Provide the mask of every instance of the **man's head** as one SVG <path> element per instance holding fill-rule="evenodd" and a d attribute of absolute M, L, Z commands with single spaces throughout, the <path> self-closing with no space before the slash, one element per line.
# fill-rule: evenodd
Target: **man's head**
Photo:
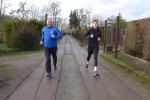
<path fill-rule="evenodd" d="M 98 26 L 98 20 L 94 19 L 92 22 L 92 26 L 95 30 Z"/>
<path fill-rule="evenodd" d="M 48 26 L 52 26 L 53 24 L 52 19 L 48 18 L 47 20 L 47 24 Z"/>

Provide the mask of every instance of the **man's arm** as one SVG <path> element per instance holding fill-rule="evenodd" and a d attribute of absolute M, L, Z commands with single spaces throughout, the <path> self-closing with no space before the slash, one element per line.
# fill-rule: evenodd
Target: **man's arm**
<path fill-rule="evenodd" d="M 43 45 L 44 41 L 44 32 L 42 28 L 42 31 L 40 44 Z"/>
<path fill-rule="evenodd" d="M 56 39 L 58 40 L 62 39 L 62 34 L 56 27 L 55 33 L 56 31 Z"/>
<path fill-rule="evenodd" d="M 90 28 L 85 35 L 86 37 L 90 35 Z"/>

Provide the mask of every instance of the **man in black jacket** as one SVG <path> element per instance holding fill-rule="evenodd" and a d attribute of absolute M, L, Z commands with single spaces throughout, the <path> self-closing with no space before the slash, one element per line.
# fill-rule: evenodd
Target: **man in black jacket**
<path fill-rule="evenodd" d="M 98 57 L 97 59 L 98 55 L 99 48 L 99 44 L 101 37 L 101 33 L 99 29 L 98 28 L 98 20 L 93 20 L 92 22 L 92 26 L 89 30 L 85 35 L 87 36 L 89 40 L 88 41 L 88 54 L 87 58 L 86 69 L 88 68 L 89 62 L 90 59 L 92 54 L 94 53 L 94 76 L 100 75 L 97 73 L 97 69 Z"/>

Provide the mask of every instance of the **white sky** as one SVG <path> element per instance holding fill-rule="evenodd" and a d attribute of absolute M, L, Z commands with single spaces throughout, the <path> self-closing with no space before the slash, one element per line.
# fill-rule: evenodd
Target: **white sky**
<path fill-rule="evenodd" d="M 135 19 L 146 17 L 150 17 L 150 0 L 56 0 L 60 2 L 61 7 L 62 11 L 61 14 L 62 16 L 67 18 L 69 16 L 71 9 L 81 8 L 92 9 L 92 15 L 99 15 L 104 19 L 106 19 L 112 15 L 116 15 L 120 12 L 121 12 L 123 16 L 126 20 L 130 20 Z M 13 9 L 17 8 L 19 2 L 26 1 L 28 5 L 32 3 L 38 7 L 41 8 L 48 3 L 49 0 L 6 0 L 13 6 L 8 9 Z"/>

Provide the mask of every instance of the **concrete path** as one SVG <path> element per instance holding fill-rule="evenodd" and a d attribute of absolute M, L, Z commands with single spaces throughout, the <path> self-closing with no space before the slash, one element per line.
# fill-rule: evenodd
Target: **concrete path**
<path fill-rule="evenodd" d="M 59 81 L 58 86 L 56 97 L 56 100 L 88 100 L 88 95 L 84 86 L 84 84 L 78 68 L 77 65 L 77 64 L 73 55 L 72 47 L 71 46 L 70 39 L 67 39 L 65 47 L 65 51 L 64 55 L 62 68 Z"/>
<path fill-rule="evenodd" d="M 108 65 L 103 65 L 99 62 L 101 62 L 99 59 L 98 73 L 100 73 L 100 77 L 95 78 L 92 76 L 93 72 L 93 57 L 90 61 L 90 66 L 87 71 L 85 68 L 85 64 L 86 60 L 87 52 L 84 47 L 80 47 L 78 41 L 77 41 L 73 38 L 70 37 L 71 43 L 73 50 L 73 52 L 78 64 L 78 66 L 80 69 L 81 74 L 87 90 L 90 98 L 90 100 L 150 100 L 150 90 L 145 88 L 143 85 L 136 81 L 132 79 L 130 75 L 121 71 L 116 68 L 118 67 L 113 68 L 112 66 Z"/>
<path fill-rule="evenodd" d="M 129 76 L 125 74 L 120 73 L 117 69 L 112 69 L 112 67 L 108 65 L 109 66 L 104 66 L 99 63 L 98 71 L 100 74 L 100 76 L 96 78 L 92 76 L 93 72 L 93 59 L 91 59 L 90 66 L 87 71 L 85 68 L 85 62 L 87 54 L 87 52 L 85 48 L 79 46 L 79 44 L 76 40 L 71 37 L 68 36 L 62 40 L 59 45 L 58 54 L 58 69 L 57 71 L 53 71 L 53 78 L 49 80 L 46 76 L 45 67 L 45 61 L 42 62 L 39 66 L 16 90 L 8 99 L 9 100 L 150 100 L 150 90 L 146 89 L 140 84 L 134 80 L 131 80 Z"/>

